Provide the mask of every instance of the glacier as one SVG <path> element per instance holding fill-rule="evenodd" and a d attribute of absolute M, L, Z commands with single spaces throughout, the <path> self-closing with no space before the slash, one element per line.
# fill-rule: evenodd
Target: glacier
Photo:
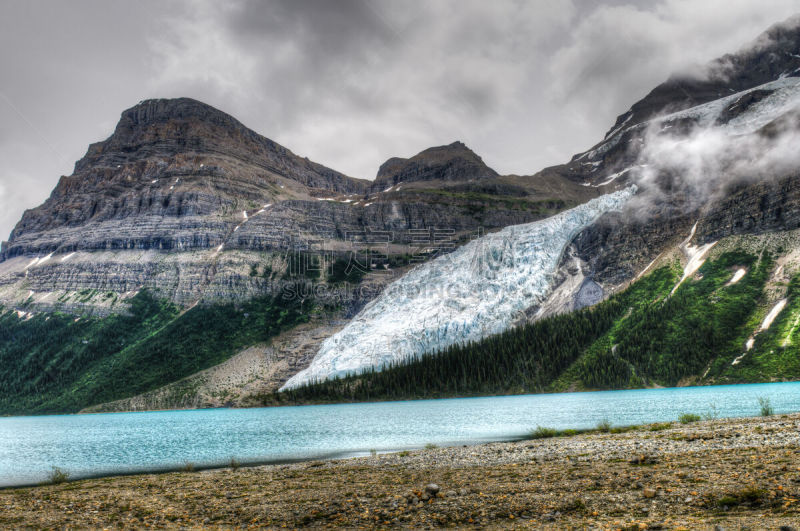
<path fill-rule="evenodd" d="M 690 118 L 696 120 L 699 127 L 713 127 L 724 110 L 747 94 L 758 91 L 769 91 L 768 95 L 761 100 L 753 104 L 744 112 L 719 128 L 732 135 L 739 135 L 751 133 L 766 125 L 778 117 L 798 107 L 800 103 L 800 78 L 789 77 L 782 78 L 693 107 L 664 116 L 656 118 L 646 123 L 669 124 L 681 119 Z"/>
<path fill-rule="evenodd" d="M 290 378 L 280 390 L 286 390 L 309 383 L 360 372 L 372 368 L 380 369 L 392 363 L 440 350 L 449 346 L 477 340 L 507 330 L 531 307 L 542 302 L 551 290 L 554 276 L 564 250 L 577 234 L 605 213 L 620 209 L 636 191 L 635 185 L 592 199 L 586 203 L 543 220 L 526 224 L 511 226 L 472 241 L 451 253 L 418 266 L 386 287 L 380 295 L 361 310 L 341 331 L 324 341 L 309 367 Z"/>

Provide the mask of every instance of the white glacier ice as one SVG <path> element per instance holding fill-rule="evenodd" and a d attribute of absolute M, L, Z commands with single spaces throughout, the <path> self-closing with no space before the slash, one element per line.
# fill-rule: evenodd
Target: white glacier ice
<path fill-rule="evenodd" d="M 694 120 L 700 128 L 713 127 L 725 109 L 732 105 L 743 96 L 754 91 L 763 90 L 772 92 L 761 100 L 751 105 L 746 111 L 719 128 L 732 135 L 740 135 L 753 132 L 789 111 L 798 107 L 800 100 L 800 77 L 780 77 L 779 79 L 717 99 L 713 101 L 669 114 L 656 117 L 634 125 L 626 126 L 631 116 L 618 128 L 608 134 L 602 143 L 594 149 L 580 155 L 577 160 L 593 160 L 607 152 L 618 144 L 627 130 L 644 128 L 650 125 L 657 125 L 662 132 L 672 128 L 677 121 L 688 118 Z"/>
<path fill-rule="evenodd" d="M 680 119 L 689 118 L 696 120 L 698 125 L 702 127 L 712 126 L 725 109 L 746 94 L 759 90 L 772 91 L 764 99 L 753 104 L 744 112 L 721 127 L 731 134 L 746 134 L 757 130 L 798 105 L 800 98 L 800 78 L 782 78 L 710 102 L 654 119 L 653 121 L 660 124 L 670 123 Z"/>
<path fill-rule="evenodd" d="M 590 225 L 606 212 L 620 209 L 635 192 L 635 187 L 631 187 L 596 198 L 584 204 L 541 221 L 508 227 L 470 242 L 451 253 L 419 266 L 388 286 L 338 333 L 324 341 L 309 367 L 288 380 L 282 390 L 333 377 L 362 372 L 370 367 L 381 368 L 389 364 L 457 344 L 476 340 L 509 329 L 527 308 L 543 301 L 551 289 L 553 276 L 565 248 L 578 232 Z"/>

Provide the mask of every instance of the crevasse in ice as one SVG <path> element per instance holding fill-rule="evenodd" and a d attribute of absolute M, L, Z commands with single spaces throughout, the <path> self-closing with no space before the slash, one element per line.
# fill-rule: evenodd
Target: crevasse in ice
<path fill-rule="evenodd" d="M 635 192 L 634 186 L 600 197 L 541 221 L 508 227 L 470 242 L 451 253 L 419 266 L 391 284 L 338 333 L 324 341 L 309 367 L 292 377 L 281 389 L 289 389 L 306 383 L 359 372 L 372 367 L 381 368 L 391 363 L 460 343 L 479 339 L 508 329 L 526 309 L 544 300 L 550 290 L 553 276 L 565 247 L 583 229 L 607 212 L 619 209 Z"/>

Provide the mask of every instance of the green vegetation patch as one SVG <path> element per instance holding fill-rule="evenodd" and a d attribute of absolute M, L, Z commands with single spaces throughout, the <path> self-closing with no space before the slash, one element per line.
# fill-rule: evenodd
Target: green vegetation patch
<path fill-rule="evenodd" d="M 174 305 L 143 291 L 129 301 L 129 313 L 102 318 L 85 317 L 63 314 L 39 314 L 28 320 L 19 319 L 13 311 L 0 314 L 0 414 L 16 414 L 74 412 L 91 405 L 128 397 L 154 389 L 220 363 L 247 346 L 265 341 L 282 330 L 308 319 L 309 304 L 277 299 L 255 299 L 239 305 L 227 304 L 197 306 L 183 313 Z"/>
<path fill-rule="evenodd" d="M 741 506 L 758 507 L 765 503 L 768 499 L 768 494 L 766 490 L 755 487 L 747 487 L 740 490 L 729 492 L 720 497 L 717 501 L 717 505 L 724 507 L 734 507 Z"/>
<path fill-rule="evenodd" d="M 682 424 L 687 424 L 700 421 L 702 416 L 696 414 L 690 413 L 684 413 L 679 416 L 678 420 Z"/>
<path fill-rule="evenodd" d="M 775 378 L 795 379 L 800 378 L 800 275 L 796 275 L 790 282 L 786 293 L 787 303 L 768 329 L 755 336 L 753 348 L 747 352 L 744 346 L 747 336 L 741 338 L 738 347 L 727 359 L 719 359 L 711 371 L 718 383 L 734 383 L 768 381 Z M 748 324 L 748 332 L 750 333 L 759 328 L 764 317 L 772 308 L 772 304 L 762 308 L 760 312 L 756 312 Z M 733 358 L 741 356 L 736 365 L 732 363 Z"/>
<path fill-rule="evenodd" d="M 331 283 L 340 283 L 347 282 L 355 284 L 360 282 L 366 273 L 363 268 L 359 267 L 350 260 L 343 258 L 336 258 L 332 263 L 328 274 L 327 281 Z"/>
<path fill-rule="evenodd" d="M 747 323 L 757 309 L 773 261 L 766 255 L 760 257 L 740 252 L 728 252 L 713 261 L 707 261 L 699 270 L 699 280 L 687 279 L 675 293 L 654 304 L 638 307 L 613 335 L 614 350 L 604 352 L 602 363 L 587 366 L 580 378 L 590 388 L 614 388 L 639 386 L 640 382 L 655 383 L 666 386 L 675 386 L 685 377 L 702 375 L 714 358 L 729 360 L 738 354 L 752 330 Z M 734 268 L 745 267 L 750 271 L 738 283 L 728 286 Z M 611 366 L 607 376 L 598 378 L 596 372 L 602 366 Z"/>

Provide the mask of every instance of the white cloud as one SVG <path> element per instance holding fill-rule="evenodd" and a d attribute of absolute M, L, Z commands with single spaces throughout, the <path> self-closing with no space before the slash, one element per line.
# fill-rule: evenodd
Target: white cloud
<path fill-rule="evenodd" d="M 796 149 L 800 142 L 800 85 L 791 83 L 750 107 L 740 116 L 721 126 L 715 125 L 720 110 L 711 110 L 706 124 L 700 123 L 687 133 L 675 134 L 659 120 L 652 121 L 645 134 L 645 144 L 638 161 L 642 168 L 639 172 L 638 181 L 643 190 L 640 202 L 645 204 L 668 197 L 685 201 L 685 208 L 692 210 L 725 196 L 733 185 L 754 181 L 775 180 L 797 174 L 800 163 L 800 150 Z M 732 99 L 728 105 L 737 105 Z"/>

